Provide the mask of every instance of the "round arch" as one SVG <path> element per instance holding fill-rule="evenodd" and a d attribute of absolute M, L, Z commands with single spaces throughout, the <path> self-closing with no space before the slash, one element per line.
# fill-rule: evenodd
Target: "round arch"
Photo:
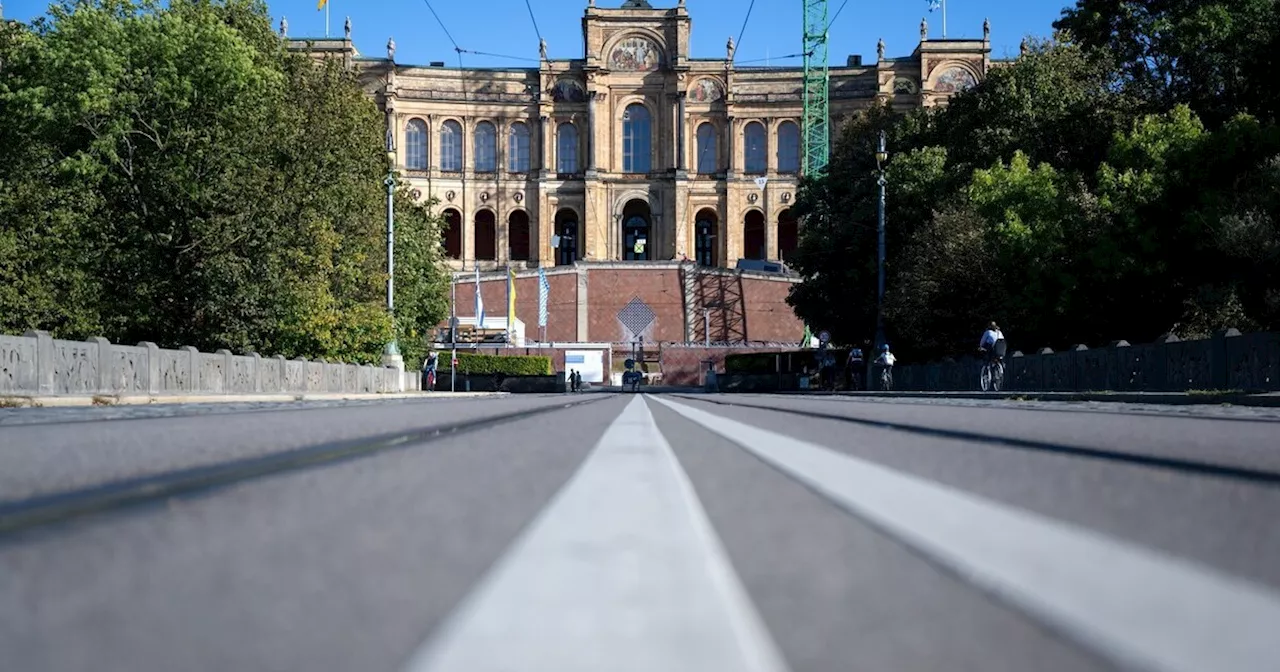
<path fill-rule="evenodd" d="M 743 220 L 743 258 L 751 260 L 763 260 L 767 258 L 766 218 L 764 212 L 756 208 L 752 208 L 744 213 Z"/>
<path fill-rule="evenodd" d="M 581 244 L 580 220 L 577 212 L 571 208 L 566 207 L 558 209 L 555 215 L 554 235 L 558 236 L 556 248 L 556 265 L 572 265 L 579 257 L 579 251 Z"/>
<path fill-rule="evenodd" d="M 621 211 L 622 255 L 623 260 L 634 261 L 648 260 L 652 259 L 652 212 L 650 204 L 646 198 L 633 198 L 626 201 Z"/>
<path fill-rule="evenodd" d="M 507 220 L 509 253 L 512 261 L 527 261 L 530 257 L 530 238 L 531 230 L 529 213 L 521 207 L 509 213 Z"/>
<path fill-rule="evenodd" d="M 460 211 L 452 207 L 443 209 L 442 214 L 443 221 L 442 243 L 446 257 L 453 259 L 462 259 L 462 217 Z"/>
<path fill-rule="evenodd" d="M 663 45 L 664 37 L 661 32 L 651 29 L 639 28 L 628 30 L 608 41 L 601 53 L 607 69 L 624 72 L 648 72 L 660 69 L 666 62 L 666 51 Z M 646 52 L 652 50 L 652 55 Z"/>
<path fill-rule="evenodd" d="M 493 261 L 497 259 L 497 239 L 496 214 L 493 210 L 486 207 L 475 212 L 474 220 L 473 244 L 475 259 L 479 261 Z"/>
<path fill-rule="evenodd" d="M 785 262 L 792 259 L 799 243 L 798 237 L 799 222 L 793 211 L 789 208 L 781 211 L 778 216 L 778 245 L 780 259 Z"/>
<path fill-rule="evenodd" d="M 697 211 L 694 222 L 695 260 L 699 265 L 711 267 L 719 266 L 718 244 L 720 239 L 719 230 L 719 216 L 716 210 L 710 207 L 704 207 Z"/>

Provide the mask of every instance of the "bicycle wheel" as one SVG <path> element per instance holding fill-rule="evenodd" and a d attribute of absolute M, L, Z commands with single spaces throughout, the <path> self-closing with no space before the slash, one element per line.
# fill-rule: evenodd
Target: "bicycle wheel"
<path fill-rule="evenodd" d="M 980 387 L 981 391 L 986 392 L 990 390 L 992 379 L 991 364 L 984 364 L 981 369 L 980 374 Z"/>
<path fill-rule="evenodd" d="M 993 391 L 999 391 L 1003 388 L 1004 366 L 1002 362 L 997 361 L 992 366 L 991 384 L 992 384 Z"/>
<path fill-rule="evenodd" d="M 881 378 L 882 391 L 890 391 L 892 388 L 892 374 L 890 370 L 886 368 L 882 373 Z"/>

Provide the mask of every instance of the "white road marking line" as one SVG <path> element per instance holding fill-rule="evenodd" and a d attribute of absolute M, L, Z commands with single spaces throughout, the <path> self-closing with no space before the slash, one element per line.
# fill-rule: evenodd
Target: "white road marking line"
<path fill-rule="evenodd" d="M 1127 668 L 1151 671 L 1217 672 L 1275 670 L 1280 656 L 1280 596 L 1271 589 L 1040 515 L 1020 510 L 947 486 L 681 404 L 656 399 L 684 417 L 733 442 L 864 519 L 952 569 L 968 581 L 1022 609 Z"/>
<path fill-rule="evenodd" d="M 580 468 L 438 631 L 409 661 L 407 672 L 545 671 L 550 672 L 675 672 L 684 671 L 785 672 L 786 666 L 739 581 L 691 485 L 641 397 L 634 398 L 612 424 Z"/>

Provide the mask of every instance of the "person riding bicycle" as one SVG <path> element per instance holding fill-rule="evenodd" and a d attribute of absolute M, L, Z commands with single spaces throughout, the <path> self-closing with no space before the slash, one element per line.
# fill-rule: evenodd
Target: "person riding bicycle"
<path fill-rule="evenodd" d="M 861 383 L 863 372 L 865 368 L 865 362 L 863 352 L 860 348 L 852 348 L 848 356 L 845 369 L 847 381 L 849 389 L 862 389 Z"/>
<path fill-rule="evenodd" d="M 875 361 L 875 365 L 889 368 L 893 367 L 896 361 L 896 357 L 891 352 L 888 344 L 884 344 L 879 347 L 880 353 Z"/>
<path fill-rule="evenodd" d="M 980 351 L 989 362 L 1003 356 L 1003 343 L 1005 339 L 1003 334 L 996 322 L 992 321 L 985 332 L 981 335 L 979 346 Z"/>
<path fill-rule="evenodd" d="M 430 351 L 424 361 L 423 369 L 424 385 L 425 390 L 434 391 L 437 376 L 436 374 L 438 366 L 438 354 L 434 351 Z"/>
<path fill-rule="evenodd" d="M 879 354 L 874 363 L 879 369 L 879 375 L 880 385 L 883 390 L 888 391 L 892 386 L 892 371 L 897 358 L 891 353 L 888 343 L 879 346 Z"/>

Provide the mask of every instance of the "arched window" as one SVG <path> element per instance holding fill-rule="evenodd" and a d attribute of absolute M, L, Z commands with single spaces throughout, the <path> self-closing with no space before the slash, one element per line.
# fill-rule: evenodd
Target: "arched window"
<path fill-rule="evenodd" d="M 462 172 L 462 149 L 463 133 L 461 125 L 455 120 L 447 120 L 442 124 L 440 132 L 440 170 L 447 172 Z"/>
<path fill-rule="evenodd" d="M 763 260 L 767 258 L 765 220 L 764 214 L 758 210 L 751 210 L 744 216 L 743 239 L 743 257 L 750 260 Z"/>
<path fill-rule="evenodd" d="M 710 209 L 703 209 L 697 213 L 695 225 L 695 250 L 696 260 L 699 265 L 712 267 L 717 265 L 717 257 L 716 253 L 718 236 L 718 218 L 716 212 Z"/>
<path fill-rule="evenodd" d="M 778 217 L 778 237 L 779 255 L 782 261 L 790 261 L 798 247 L 798 220 L 789 208 L 781 212 Z"/>
<path fill-rule="evenodd" d="M 510 257 L 512 261 L 525 261 L 529 259 L 530 247 L 530 221 L 529 214 L 523 210 L 515 210 L 509 215 L 508 224 L 508 230 Z"/>
<path fill-rule="evenodd" d="M 411 119 L 408 123 L 406 129 L 406 144 L 405 165 L 408 170 L 424 170 L 428 169 L 427 148 L 427 128 L 425 122 L 420 119 Z"/>
<path fill-rule="evenodd" d="M 746 126 L 744 136 L 745 142 L 744 146 L 745 170 L 746 174 L 763 174 L 767 172 L 767 139 L 764 125 L 758 122 L 751 122 Z"/>
<path fill-rule="evenodd" d="M 623 217 L 623 259 L 629 261 L 648 260 L 652 258 L 652 252 L 653 242 L 650 235 L 651 226 L 650 222 L 651 214 L 649 204 L 643 200 L 633 199 L 624 206 Z"/>
<path fill-rule="evenodd" d="M 557 172 L 561 174 L 574 174 L 578 172 L 578 133 L 576 127 L 571 123 L 563 123 L 558 126 L 557 133 Z"/>
<path fill-rule="evenodd" d="M 528 172 L 530 168 L 530 132 L 528 126 L 521 122 L 515 122 L 510 128 L 508 155 L 508 171 L 518 173 Z"/>
<path fill-rule="evenodd" d="M 648 174 L 651 169 L 651 120 L 649 111 L 643 105 L 636 103 L 628 106 L 623 113 L 623 173 Z"/>
<path fill-rule="evenodd" d="M 778 172 L 786 174 L 796 174 L 800 172 L 801 151 L 800 146 L 800 129 L 794 122 L 788 121 L 783 123 L 778 127 L 777 154 Z"/>
<path fill-rule="evenodd" d="M 446 209 L 443 213 L 444 222 L 443 243 L 446 256 L 451 259 L 460 259 L 462 255 L 462 218 L 460 212 L 455 209 Z"/>
<path fill-rule="evenodd" d="M 567 208 L 557 211 L 555 218 L 555 233 L 558 237 L 557 256 L 557 265 L 571 265 L 578 259 L 579 239 L 579 228 L 577 215 L 573 210 Z"/>
<path fill-rule="evenodd" d="M 696 135 L 697 149 L 697 173 L 702 174 L 712 174 L 718 172 L 719 165 L 718 156 L 718 140 L 715 126 L 711 123 L 703 123 L 698 127 Z"/>
<path fill-rule="evenodd" d="M 479 211 L 475 214 L 474 227 L 474 248 L 476 260 L 491 261 L 496 260 L 497 237 L 496 233 L 496 219 L 493 210 L 484 209 Z"/>
<path fill-rule="evenodd" d="M 497 171 L 496 140 L 496 128 L 492 123 L 485 121 L 478 124 L 475 130 L 474 139 L 475 172 L 490 173 Z"/>

